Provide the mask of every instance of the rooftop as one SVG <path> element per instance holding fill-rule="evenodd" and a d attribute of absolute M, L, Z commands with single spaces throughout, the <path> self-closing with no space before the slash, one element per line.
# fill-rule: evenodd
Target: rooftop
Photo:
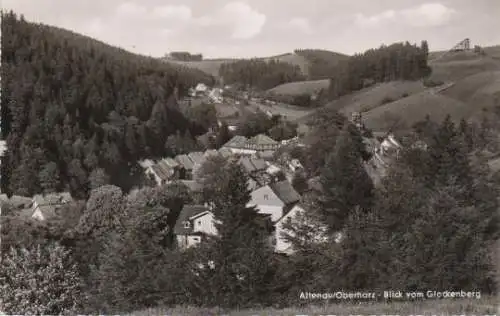
<path fill-rule="evenodd" d="M 279 142 L 276 141 L 266 135 L 262 134 L 259 134 L 250 139 L 249 139 L 247 143 L 250 145 L 259 146 L 266 146 L 279 145 Z"/>
<path fill-rule="evenodd" d="M 298 202 L 301 198 L 301 196 L 295 190 L 289 181 L 285 180 L 280 182 L 270 184 L 271 189 L 272 189 L 279 198 L 287 205 Z"/>
<path fill-rule="evenodd" d="M 245 148 L 247 144 L 248 140 L 246 137 L 238 135 L 235 136 L 225 144 L 222 146 L 228 148 L 230 147 L 233 148 Z"/>
<path fill-rule="evenodd" d="M 184 222 L 189 221 L 190 218 L 197 215 L 209 210 L 208 208 L 202 205 L 185 205 L 181 211 L 174 227 L 174 233 L 177 235 L 187 235 L 193 233 L 193 227 L 191 224 L 188 229 L 184 226 Z"/>
<path fill-rule="evenodd" d="M 175 157 L 175 160 L 183 167 L 187 170 L 192 170 L 194 166 L 194 164 L 192 160 L 187 156 L 189 155 L 179 155 Z"/>

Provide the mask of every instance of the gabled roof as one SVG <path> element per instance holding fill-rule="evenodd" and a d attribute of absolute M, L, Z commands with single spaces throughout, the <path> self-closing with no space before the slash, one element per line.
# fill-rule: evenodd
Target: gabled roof
<path fill-rule="evenodd" d="M 287 205 L 298 202 L 301 198 L 301 196 L 295 190 L 289 181 L 285 180 L 280 182 L 270 184 L 271 189 L 272 189 L 279 198 Z"/>
<path fill-rule="evenodd" d="M 251 205 L 260 205 L 279 206 L 283 206 L 284 203 L 280 198 L 272 189 L 269 185 L 267 185 L 259 188 L 251 192 L 251 199 L 248 204 Z"/>
<path fill-rule="evenodd" d="M 203 162 L 204 156 L 203 152 L 192 152 L 188 154 L 188 156 L 194 164 L 199 164 Z"/>
<path fill-rule="evenodd" d="M 246 137 L 238 135 L 235 136 L 225 144 L 224 143 L 223 147 L 230 148 L 245 148 L 247 144 L 248 140 Z"/>
<path fill-rule="evenodd" d="M 176 162 L 173 158 L 167 157 L 169 158 L 165 158 L 161 161 L 164 161 L 167 166 L 171 168 L 175 168 L 179 166 L 178 162 Z"/>
<path fill-rule="evenodd" d="M 249 157 L 244 156 L 239 159 L 239 163 L 247 173 L 251 173 L 255 171 L 256 171 L 256 169 L 254 165 L 252 163 Z"/>
<path fill-rule="evenodd" d="M 185 205 L 181 211 L 177 219 L 176 223 L 174 227 L 174 234 L 179 235 L 190 235 L 193 231 L 193 227 L 192 222 L 189 228 L 184 228 L 184 222 L 187 221 L 194 216 L 202 213 L 208 211 L 208 208 L 202 205 Z"/>
<path fill-rule="evenodd" d="M 187 170 L 192 170 L 194 165 L 193 161 L 186 155 L 179 155 L 175 157 L 175 160 L 183 167 Z"/>
<path fill-rule="evenodd" d="M 250 145 L 261 146 L 278 145 L 279 143 L 266 135 L 262 134 L 258 134 L 260 135 L 257 135 L 248 140 L 248 144 Z"/>
<path fill-rule="evenodd" d="M 261 171 L 267 169 L 267 165 L 265 161 L 262 159 L 256 158 L 252 158 L 251 161 L 257 171 Z"/>
<path fill-rule="evenodd" d="M 171 174 L 169 171 L 168 167 L 160 162 L 151 167 L 151 168 L 159 178 L 163 180 L 167 180 L 170 178 Z"/>

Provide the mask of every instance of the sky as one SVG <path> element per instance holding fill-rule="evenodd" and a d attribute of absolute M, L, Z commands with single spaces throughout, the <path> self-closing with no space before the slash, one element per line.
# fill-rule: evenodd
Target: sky
<path fill-rule="evenodd" d="M 489 46 L 500 44 L 500 0 L 440 0 L 436 2 L 421 0 L 221 0 L 2 0 L 2 8 L 24 15 L 27 20 L 62 27 L 100 40 L 136 53 L 160 58 L 171 51 L 186 51 L 203 54 L 204 58 L 251 57 L 261 57 L 288 53 L 298 48 L 308 48 L 325 49 L 347 54 L 357 53 L 386 44 L 403 41 L 418 43 L 427 39 L 431 50 L 446 50 L 468 37 L 473 45 Z"/>

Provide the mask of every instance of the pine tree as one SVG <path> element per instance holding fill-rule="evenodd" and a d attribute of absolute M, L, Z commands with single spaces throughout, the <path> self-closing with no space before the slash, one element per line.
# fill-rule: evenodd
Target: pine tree
<path fill-rule="evenodd" d="M 268 263 L 272 250 L 269 245 L 270 223 L 257 213 L 255 208 L 246 206 L 250 199 L 250 192 L 247 187 L 248 178 L 237 163 L 230 163 L 223 172 L 225 176 L 223 182 L 212 184 L 217 186 L 222 198 L 212 201 L 215 225 L 218 232 L 217 236 L 209 246 L 209 257 L 213 262 L 214 269 L 210 271 L 199 271 L 207 278 L 212 290 L 216 291 L 211 302 L 220 306 L 242 306 L 263 300 L 267 292 L 266 277 L 269 271 Z M 203 264 L 207 264 L 206 260 Z"/>
<path fill-rule="evenodd" d="M 59 169 L 56 163 L 52 162 L 48 162 L 44 167 L 39 174 L 39 181 L 44 193 L 58 192 L 60 188 L 60 184 Z"/>
<path fill-rule="evenodd" d="M 320 179 L 323 189 L 323 193 L 320 199 L 321 206 L 330 228 L 334 232 L 341 229 L 345 220 L 356 206 L 366 209 L 370 208 L 373 192 L 373 184 L 363 165 L 360 151 L 359 144 L 349 131 L 349 127 L 347 125 L 342 131 L 335 145 L 334 151 L 330 154 L 324 167 L 320 175 Z"/>

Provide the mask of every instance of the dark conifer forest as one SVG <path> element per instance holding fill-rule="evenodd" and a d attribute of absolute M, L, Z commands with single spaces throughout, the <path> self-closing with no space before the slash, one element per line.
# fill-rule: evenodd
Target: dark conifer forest
<path fill-rule="evenodd" d="M 421 46 L 413 45 L 407 42 L 403 43 L 397 43 L 387 46 L 382 46 L 377 49 L 370 49 L 363 53 L 352 56 L 331 68 L 329 92 L 330 99 L 334 99 L 343 95 L 345 95 L 376 83 L 398 80 L 419 80 L 431 74 L 431 68 L 427 65 L 428 57 L 428 45 L 426 41 L 422 41 Z"/>
<path fill-rule="evenodd" d="M 278 85 L 290 82 L 305 80 L 306 78 L 301 72 L 300 67 L 292 65 L 292 64 L 275 60 L 266 61 L 258 59 L 252 59 L 248 60 L 239 60 L 234 62 L 222 64 L 219 71 L 220 76 L 221 76 L 226 84 L 238 84 L 243 86 L 261 90 L 265 90 L 270 89 Z"/>
<path fill-rule="evenodd" d="M 2 14 L 2 132 L 10 147 L 2 165 L 2 191 L 7 193 L 29 196 L 47 189 L 69 189 L 76 196 L 83 197 L 87 194 L 93 171 L 100 168 L 109 176 L 111 183 L 127 189 L 134 184 L 134 166 L 129 163 L 141 157 L 167 154 L 164 144 L 169 136 L 178 132 L 199 135 L 206 131 L 189 121 L 177 110 L 174 89 L 181 95 L 190 87 L 198 82 L 213 83 L 213 78 L 200 71 L 167 64 L 154 59 L 133 54 L 66 30 L 27 22 L 13 13 Z"/>

